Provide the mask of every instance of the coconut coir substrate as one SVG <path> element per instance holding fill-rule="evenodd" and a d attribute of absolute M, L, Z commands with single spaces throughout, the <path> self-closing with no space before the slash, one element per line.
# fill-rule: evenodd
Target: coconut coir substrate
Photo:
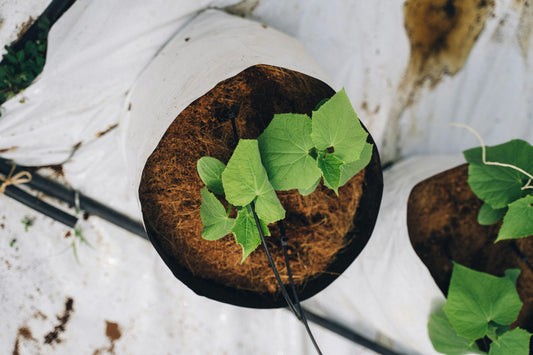
<path fill-rule="evenodd" d="M 200 191 L 204 186 L 197 173 L 196 163 L 203 156 L 214 157 L 227 164 L 239 138 L 256 139 L 268 125 L 275 113 L 305 113 L 309 115 L 320 101 L 333 95 L 334 91 L 321 81 L 297 72 L 270 66 L 258 65 L 247 69 L 239 74 L 222 82 L 182 111 L 172 123 L 145 165 L 139 191 L 144 219 L 150 229 L 154 230 L 164 251 L 196 276 L 232 287 L 264 293 L 275 293 L 279 289 L 262 246 L 255 251 L 241 264 L 242 250 L 231 234 L 216 241 L 207 241 L 201 238 L 202 223 L 200 217 L 201 198 Z M 313 194 L 303 197 L 295 190 L 277 193 L 286 211 L 285 227 L 289 242 L 290 265 L 296 285 L 303 285 L 308 280 L 321 274 L 347 242 L 344 237 L 353 227 L 352 221 L 360 199 L 364 177 L 364 170 L 339 190 L 339 197 L 321 184 Z M 282 250 L 279 246 L 279 232 L 276 224 L 270 224 L 272 236 L 267 238 L 267 242 L 284 283 L 289 283 Z"/>
<path fill-rule="evenodd" d="M 533 273 L 515 250 L 518 249 L 533 265 L 533 238 L 529 237 L 517 240 L 505 240 L 494 243 L 502 222 L 487 226 L 482 226 L 477 221 L 477 215 L 483 203 L 472 191 L 468 185 L 468 165 L 465 164 L 441 173 L 419 183 L 412 189 L 408 202 L 407 222 L 410 240 L 417 254 L 427 267 L 440 289 L 447 295 L 453 265 L 451 260 L 467 267 L 501 277 L 506 269 L 521 268 L 521 274 L 517 282 L 517 289 L 524 304 L 516 325 L 533 332 Z"/>

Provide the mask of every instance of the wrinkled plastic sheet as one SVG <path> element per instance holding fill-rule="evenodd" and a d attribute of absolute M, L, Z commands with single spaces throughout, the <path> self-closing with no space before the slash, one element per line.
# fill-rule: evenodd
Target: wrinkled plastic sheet
<path fill-rule="evenodd" d="M 405 211 L 408 192 L 418 181 L 461 162 L 459 150 L 478 144 L 468 133 L 446 127 L 451 120 L 474 125 L 491 145 L 513 137 L 532 138 L 532 55 L 520 45 L 531 42 L 531 32 L 524 42 L 515 40 L 523 37 L 522 10 L 510 1 L 499 1 L 464 66 L 455 76 L 445 77 L 437 86 L 421 88 L 416 102 L 396 116 L 391 114 L 398 105 L 399 90 L 409 58 L 409 44 L 403 28 L 402 1 L 349 2 L 336 1 L 324 6 L 321 1 L 266 0 L 235 6 L 232 10 L 283 31 L 299 40 L 329 77 L 335 89 L 345 86 L 359 115 L 381 148 L 392 135 L 403 157 L 417 153 L 456 153 L 451 157 L 434 156 L 409 159 L 386 171 L 384 196 L 375 231 L 366 248 L 350 268 L 322 293 L 304 303 L 312 310 L 332 318 L 384 344 L 409 353 L 434 354 L 427 335 L 427 320 L 432 308 L 444 299 L 408 242 Z M 82 348 L 86 353 L 281 354 L 305 354 L 314 352 L 300 324 L 286 310 L 248 310 L 222 304 L 196 296 L 172 276 L 149 243 L 91 215 L 81 227 L 92 248 L 76 241 L 77 261 L 72 246 L 74 232 L 2 196 L 0 200 L 0 313 L 5 320 L 0 335 L 0 353 L 79 353 Z M 233 5 L 238 1 L 116 2 L 78 0 L 51 31 L 45 71 L 30 88 L 3 105 L 0 121 L 0 149 L 3 156 L 28 165 L 61 164 L 62 172 L 56 179 L 138 219 L 137 195 L 129 181 L 123 150 L 123 124 L 119 124 L 127 111 L 132 88 L 163 46 L 205 7 Z M 327 354 L 372 353 L 312 325 L 317 340 Z M 386 130 L 395 119 L 401 129 L 395 136 Z M 26 232 L 21 221 L 26 217 L 36 218 Z M 42 173 L 57 174 L 57 170 L 43 169 Z"/>

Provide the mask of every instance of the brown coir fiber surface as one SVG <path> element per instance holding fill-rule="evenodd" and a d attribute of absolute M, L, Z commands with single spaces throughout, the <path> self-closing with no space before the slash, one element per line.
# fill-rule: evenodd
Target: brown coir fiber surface
<path fill-rule="evenodd" d="M 232 287 L 266 293 L 277 292 L 278 287 L 262 246 L 254 252 L 241 264 L 242 250 L 231 234 L 217 241 L 206 241 L 201 238 L 202 225 L 200 218 L 201 197 L 200 190 L 204 185 L 197 174 L 196 163 L 203 156 L 211 156 L 227 163 L 237 143 L 234 130 L 239 138 L 255 139 L 267 126 L 275 113 L 293 112 L 310 114 L 319 101 L 333 95 L 334 91 L 322 82 L 303 74 L 275 67 L 261 65 L 252 67 L 221 83 L 186 108 L 174 121 L 145 165 L 139 192 L 145 221 L 157 233 L 164 250 L 195 275 Z M 309 279 L 321 274 L 347 242 L 343 237 L 353 228 L 352 221 L 361 195 L 364 176 L 364 170 L 339 190 L 339 197 L 321 185 L 313 194 L 303 197 L 296 190 L 277 193 L 286 211 L 285 227 L 289 242 L 290 263 L 296 285 L 302 285 Z M 270 226 L 272 236 L 267 238 L 272 255 L 284 283 L 288 281 L 282 250 L 279 246 L 279 234 L 276 224 Z"/>
<path fill-rule="evenodd" d="M 516 248 L 528 257 L 529 263 L 533 264 L 533 241 L 532 237 L 516 240 L 506 240 L 495 243 L 501 222 L 487 227 L 477 224 L 477 214 L 482 205 L 482 201 L 476 197 L 468 185 L 468 166 L 465 164 L 441 173 L 419 183 L 412 189 L 408 202 L 407 222 L 410 240 L 417 254 L 428 268 L 440 289 L 447 295 L 453 265 L 449 258 L 460 264 L 476 270 L 502 277 L 506 269 L 519 267 L 522 271 L 517 283 L 517 289 L 524 304 L 517 323 L 521 327 L 533 332 L 533 274 L 526 264 L 513 249 Z"/>

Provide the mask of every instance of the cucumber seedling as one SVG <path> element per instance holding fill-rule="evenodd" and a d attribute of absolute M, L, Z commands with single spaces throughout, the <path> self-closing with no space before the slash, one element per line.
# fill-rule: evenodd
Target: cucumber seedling
<path fill-rule="evenodd" d="M 511 354 L 528 355 L 531 332 L 517 327 L 511 330 L 510 325 L 516 320 L 522 306 L 516 287 L 516 281 L 520 273 L 519 269 L 506 271 L 504 277 L 498 277 L 471 269 L 454 263 L 446 304 L 443 309 L 431 316 L 428 326 L 430 338 L 435 349 L 444 354 L 454 355 L 471 353 L 488 354 L 477 345 L 482 343 L 490 355 Z M 468 164 L 468 183 L 471 189 L 483 203 L 478 213 L 478 223 L 482 225 L 491 225 L 504 218 L 495 243 L 502 240 L 521 238 L 533 235 L 533 146 L 524 140 L 516 139 L 499 145 L 487 147 L 478 133 L 467 125 L 453 124 L 467 129 L 474 133 L 482 146 L 462 152 Z"/>
<path fill-rule="evenodd" d="M 197 170 L 206 187 L 201 190 L 202 202 L 200 213 L 203 226 L 202 237 L 208 240 L 217 240 L 231 233 L 242 247 L 243 255 L 242 261 L 261 244 L 259 232 L 254 219 L 252 203 L 259 218 L 261 227 L 265 235 L 270 235 L 268 225 L 285 218 L 285 211 L 275 192 L 296 189 L 303 195 L 309 195 L 315 190 L 321 181 L 338 195 L 338 189 L 345 184 L 369 163 L 372 155 L 373 145 L 366 142 L 368 134 L 362 126 L 346 94 L 344 88 L 326 101 L 321 101 L 312 113 L 312 118 L 305 114 L 284 113 L 275 115 L 269 125 L 257 139 L 240 139 L 227 165 L 212 157 L 202 157 L 197 163 Z M 229 203 L 227 209 L 223 206 L 216 194 Z M 237 212 L 237 218 L 229 217 L 233 206 Z"/>

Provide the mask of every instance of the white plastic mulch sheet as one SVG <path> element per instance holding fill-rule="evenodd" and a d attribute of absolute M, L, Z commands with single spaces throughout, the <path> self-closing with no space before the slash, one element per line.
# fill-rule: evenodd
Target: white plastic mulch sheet
<path fill-rule="evenodd" d="M 1 198 L 0 211 L 2 241 L 0 269 L 0 313 L 5 321 L 0 337 L 0 352 L 19 354 L 50 353 L 86 353 L 169 354 L 284 354 L 309 353 L 313 351 L 301 325 L 286 310 L 248 310 L 200 298 L 177 281 L 156 254 L 150 244 L 95 217 L 90 217 L 81 225 L 83 236 L 93 247 L 80 243 L 72 231 L 6 198 Z M 109 205 L 138 217 L 134 191 L 129 188 L 118 131 L 114 128 L 129 105 L 126 99 L 137 78 L 165 43 L 195 16 L 194 12 L 208 4 L 182 2 L 178 5 L 137 3 L 124 8 L 104 2 L 78 2 L 52 29 L 46 67 L 39 79 L 20 96 L 6 103 L 0 125 L 1 138 L 4 154 L 23 164 L 39 165 L 64 163 L 59 180 L 75 187 Z M 324 330 L 313 328 L 322 348 L 341 354 L 365 350 Z M 32 220 L 26 231 L 21 220 Z M 272 59 L 273 63 L 283 64 L 282 60 Z"/>
<path fill-rule="evenodd" d="M 337 320 L 386 345 L 409 353 L 432 354 L 426 324 L 432 306 L 444 299 L 407 241 L 405 204 L 410 188 L 426 177 L 460 163 L 459 150 L 478 144 L 468 133 L 445 127 L 451 120 L 474 125 L 491 145 L 515 137 L 533 139 L 533 82 L 532 26 L 528 21 L 531 8 L 510 0 L 498 1 L 462 69 L 453 76 L 445 76 L 434 88 L 427 85 L 416 90 L 416 100 L 406 107 L 403 86 L 410 57 L 409 43 L 404 29 L 403 0 L 366 2 L 309 0 L 215 1 L 132 1 L 78 0 L 51 30 L 46 64 L 42 74 L 32 86 L 3 105 L 0 120 L 0 155 L 26 165 L 63 164 L 60 181 L 138 219 L 135 186 L 129 182 L 122 146 L 137 143 L 128 138 L 128 109 L 144 73 L 155 69 L 164 75 L 169 68 L 149 66 L 167 53 L 163 48 L 191 22 L 202 8 L 235 5 L 230 9 L 284 31 L 299 40 L 330 78 L 335 89 L 345 86 L 359 114 L 382 149 L 384 142 L 398 150 L 386 149 L 384 160 L 416 153 L 456 153 L 455 157 L 434 157 L 410 159 L 386 171 L 382 207 L 373 236 L 359 258 L 329 288 L 305 303 L 310 309 Z M 237 308 L 198 297 L 173 277 L 149 243 L 92 216 L 82 223 L 83 236 L 93 247 L 80 243 L 74 232 L 0 195 L 0 315 L 4 321 L 0 335 L 0 353 L 17 354 L 108 354 L 310 354 L 314 351 L 301 326 L 286 310 L 253 310 Z M 313 325 L 314 334 L 326 354 L 368 354 L 373 353 Z M 35 220 L 26 232 L 21 219 Z M 152 87 L 154 100 L 165 95 Z M 286 58 L 273 58 L 273 63 L 285 63 Z M 184 98 L 182 105 L 193 100 L 193 96 Z M 71 243 L 75 242 L 79 263 Z M 133 101 L 131 115 L 137 110 Z"/>

